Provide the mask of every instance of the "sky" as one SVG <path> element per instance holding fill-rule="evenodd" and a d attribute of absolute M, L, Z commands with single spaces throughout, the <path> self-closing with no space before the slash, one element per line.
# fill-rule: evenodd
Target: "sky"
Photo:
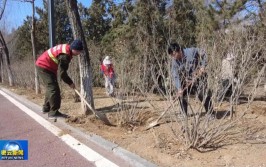
<path fill-rule="evenodd" d="M 0 27 L 3 28 L 7 29 L 8 32 L 11 32 L 12 29 L 21 26 L 23 23 L 24 19 L 26 19 L 26 16 L 31 16 L 32 14 L 32 7 L 30 3 L 20 2 L 23 0 L 7 0 L 6 6 L 3 17 L 2 18 L 0 22 Z M 92 0 L 76 0 L 81 3 L 86 7 L 89 7 L 91 4 Z M 35 6 L 37 6 L 41 8 L 43 8 L 43 0 L 35 0 Z"/>
<path fill-rule="evenodd" d="M 30 3 L 20 2 L 24 0 L 7 0 L 7 2 L 4 14 L 1 20 L 0 21 L 0 27 L 1 29 L 5 29 L 7 32 L 11 32 L 13 28 L 16 28 L 22 25 L 24 20 L 25 18 L 26 20 L 26 16 L 31 16 L 32 14 L 32 8 Z M 246 6 L 248 9 L 256 13 L 257 10 L 256 5 L 257 4 L 251 4 L 256 2 L 251 1 L 251 3 Z M 78 2 L 83 4 L 83 6 L 88 7 L 90 6 L 93 0 L 77 0 Z M 43 8 L 43 0 L 35 0 L 35 6 L 37 6 L 41 8 Z M 242 12 L 242 16 L 244 16 L 246 15 L 246 11 L 245 10 L 243 14 Z M 121 0 L 117 0 L 114 2 L 118 3 L 122 1 Z M 262 0 L 262 2 L 265 2 L 266 0 Z"/>

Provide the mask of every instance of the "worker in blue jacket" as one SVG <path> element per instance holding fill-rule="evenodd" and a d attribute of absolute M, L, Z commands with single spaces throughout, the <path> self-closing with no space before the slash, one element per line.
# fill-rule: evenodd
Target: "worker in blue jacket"
<path fill-rule="evenodd" d="M 211 99 L 211 92 L 207 88 L 207 76 L 205 70 L 207 63 L 207 57 L 205 53 L 201 49 L 197 48 L 184 48 L 180 47 L 180 45 L 176 43 L 172 43 L 168 48 L 168 53 L 172 58 L 172 74 L 174 82 L 176 89 L 176 94 L 179 99 L 180 104 L 183 112 L 187 115 L 187 109 L 188 107 L 187 98 L 190 93 L 196 93 L 197 97 L 199 98 L 201 102 L 205 102 L 204 103 L 205 112 L 213 114 L 213 107 Z"/>

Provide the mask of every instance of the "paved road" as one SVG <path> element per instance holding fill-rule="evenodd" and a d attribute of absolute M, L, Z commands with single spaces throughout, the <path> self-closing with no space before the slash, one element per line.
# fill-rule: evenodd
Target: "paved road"
<path fill-rule="evenodd" d="M 0 161 L 0 166 L 3 167 L 23 166 L 32 167 L 38 167 L 42 166 L 53 167 L 91 167 L 96 166 L 88 161 L 57 137 L 47 130 L 42 126 L 23 112 L 12 103 L 0 94 L 0 140 L 28 140 L 29 145 L 29 149 L 28 160 L 18 161 Z"/>

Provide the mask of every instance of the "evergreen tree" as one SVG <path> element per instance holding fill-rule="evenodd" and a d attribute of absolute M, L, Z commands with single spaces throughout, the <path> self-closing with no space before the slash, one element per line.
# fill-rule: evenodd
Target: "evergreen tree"
<path fill-rule="evenodd" d="M 56 38 L 55 40 L 56 44 L 70 42 L 73 38 L 71 28 L 67 14 L 66 7 L 64 1 L 65 0 L 58 0 L 56 1 L 55 2 L 55 27 Z M 40 18 L 36 18 L 36 54 L 40 54 L 44 51 L 49 48 L 49 41 L 48 18 L 48 10 L 47 1 L 43 0 L 44 5 L 43 9 L 36 7 L 36 12 L 39 17 Z M 29 15 L 24 22 L 22 26 L 20 26 L 16 32 L 18 38 L 16 46 L 17 53 L 16 54 L 18 59 L 23 59 L 26 57 L 31 55 L 31 40 L 30 36 L 31 22 L 32 19 Z"/>
<path fill-rule="evenodd" d="M 215 19 L 219 21 L 220 25 L 220 28 L 227 28 L 234 20 L 234 16 L 245 8 L 245 4 L 249 1 L 248 0 L 244 0 L 240 1 L 236 0 L 229 1 L 223 0 L 218 0 L 209 4 L 209 8 L 210 12 L 215 14 Z"/>
<path fill-rule="evenodd" d="M 81 15 L 82 15 L 81 18 L 84 18 L 82 23 L 84 26 L 84 31 L 86 35 L 89 40 L 93 40 L 94 42 L 99 43 L 100 42 L 102 38 L 110 28 L 110 24 L 111 20 L 110 16 L 108 12 L 110 7 L 112 3 L 112 1 L 108 0 L 94 0 L 91 5 L 88 9 L 84 9 Z"/>
<path fill-rule="evenodd" d="M 167 17 L 166 24 L 167 24 L 169 28 L 168 27 L 170 41 L 176 41 L 182 45 L 185 46 L 191 46 L 196 45 L 196 33 L 195 35 L 197 22 L 196 12 L 194 4 L 189 1 L 179 0 L 173 0 L 172 4 L 171 2 L 167 11 Z"/>

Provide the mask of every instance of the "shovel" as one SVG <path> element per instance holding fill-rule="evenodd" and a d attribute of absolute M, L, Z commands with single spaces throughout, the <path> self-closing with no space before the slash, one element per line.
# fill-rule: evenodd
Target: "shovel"
<path fill-rule="evenodd" d="M 160 116 L 154 121 L 149 124 L 145 129 L 146 130 L 147 130 L 157 125 L 159 125 L 159 121 L 166 113 L 171 107 L 173 103 L 175 103 L 178 99 L 180 97 L 176 97 L 172 103 L 163 111 L 165 112 L 162 112 Z M 186 91 L 184 90 L 188 89 L 188 87 L 194 82 L 189 82 L 185 88 L 184 87 L 182 91 Z"/>
<path fill-rule="evenodd" d="M 171 108 L 172 104 L 171 104 L 163 111 L 165 112 L 162 112 L 160 116 L 154 121 L 149 124 L 146 128 L 145 130 L 147 130 L 158 125 L 159 125 L 159 120 L 165 115 L 167 111 Z M 176 102 L 178 98 L 174 99 L 173 103 L 175 103 Z"/>
<path fill-rule="evenodd" d="M 105 123 L 107 125 L 112 126 L 112 125 L 104 113 L 98 111 L 93 109 L 89 103 L 84 99 L 86 98 L 83 98 L 77 89 L 74 89 L 75 91 L 86 104 L 89 108 L 95 115 L 95 116 Z"/>

